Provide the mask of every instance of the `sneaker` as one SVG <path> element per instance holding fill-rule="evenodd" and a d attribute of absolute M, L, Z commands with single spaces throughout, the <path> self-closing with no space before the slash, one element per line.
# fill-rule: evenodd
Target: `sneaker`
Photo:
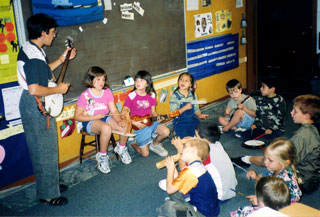
<path fill-rule="evenodd" d="M 236 132 L 243 132 L 247 130 L 248 129 L 238 127 L 235 131 Z"/>
<path fill-rule="evenodd" d="M 159 144 L 155 146 L 152 144 L 150 144 L 149 148 L 151 148 L 149 149 L 160 156 L 165 157 L 168 155 L 167 149 L 166 151 L 164 148 L 163 148 L 161 143 L 159 143 Z"/>
<path fill-rule="evenodd" d="M 125 164 L 130 164 L 132 161 L 131 156 L 129 154 L 126 146 L 124 147 L 120 147 L 122 146 L 117 145 L 114 150 L 117 154 L 119 154 L 120 157 L 122 162 Z"/>
<path fill-rule="evenodd" d="M 237 157 L 235 158 L 231 158 L 231 161 L 235 164 L 241 167 L 246 168 L 250 167 L 250 164 L 246 163 L 241 160 L 241 157 Z"/>
<path fill-rule="evenodd" d="M 98 166 L 98 169 L 103 173 L 109 173 L 111 171 L 109 165 L 109 157 L 108 155 L 104 156 L 101 156 L 101 154 L 99 151 L 96 155 L 96 159 L 98 163 L 97 162 Z"/>
<path fill-rule="evenodd" d="M 234 135 L 238 138 L 241 138 L 242 137 L 240 132 L 236 132 Z"/>
<path fill-rule="evenodd" d="M 166 179 L 163 179 L 159 181 L 159 185 L 160 189 L 163 189 L 161 190 L 166 191 Z"/>

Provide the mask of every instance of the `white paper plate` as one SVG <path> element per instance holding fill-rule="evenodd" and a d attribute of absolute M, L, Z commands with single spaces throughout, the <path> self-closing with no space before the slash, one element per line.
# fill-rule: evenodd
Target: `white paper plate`
<path fill-rule="evenodd" d="M 265 143 L 263 141 L 259 140 L 249 140 L 243 143 L 245 144 L 245 145 L 254 147 L 263 146 Z"/>

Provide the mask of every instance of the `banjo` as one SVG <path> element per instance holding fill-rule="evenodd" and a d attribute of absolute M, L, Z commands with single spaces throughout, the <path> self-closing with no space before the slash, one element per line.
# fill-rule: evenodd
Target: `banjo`
<path fill-rule="evenodd" d="M 44 108 L 47 113 L 52 117 L 57 117 L 62 112 L 63 106 L 63 94 L 53 94 L 44 97 L 43 96 L 41 100 Z M 48 83 L 48 87 L 55 87 L 60 83 L 63 81 L 67 67 L 68 67 L 69 60 L 71 53 L 72 49 L 70 49 L 67 54 L 65 58 L 65 60 L 62 66 L 61 71 L 57 80 L 57 83 L 51 80 Z M 73 39 L 69 36 L 66 41 L 66 44 L 68 48 L 73 48 Z"/>

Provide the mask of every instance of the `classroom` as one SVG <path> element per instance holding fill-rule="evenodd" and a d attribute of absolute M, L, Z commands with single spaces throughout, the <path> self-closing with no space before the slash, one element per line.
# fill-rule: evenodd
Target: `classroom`
<path fill-rule="evenodd" d="M 185 101 L 193 107 L 195 119 L 183 128 L 195 129 L 195 124 L 210 121 L 216 125 L 224 125 L 220 119 L 232 95 L 226 84 L 231 80 L 239 81 L 243 93 L 256 100 L 260 94 L 261 81 L 270 75 L 278 84 L 276 92 L 282 96 L 286 102 L 284 131 L 281 135 L 290 139 L 299 126 L 292 118 L 293 101 L 298 95 L 311 94 L 320 97 L 319 84 L 320 77 L 319 61 L 320 1 L 315 0 L 304 3 L 297 1 L 285 1 L 273 8 L 271 2 L 244 0 L 152 0 L 127 1 L 123 0 L 2 0 L 0 4 L 0 89 L 0 215 L 23 215 L 144 216 L 154 216 L 161 215 L 156 211 L 169 195 L 158 187 L 158 182 L 166 176 L 167 168 L 159 170 L 154 165 L 166 156 L 175 155 L 177 151 L 171 141 L 177 133 L 177 118 L 185 119 L 184 110 L 178 114 L 172 112 L 172 98 L 177 96 L 181 79 L 188 77 L 193 95 L 192 101 Z M 21 111 L 21 103 L 30 85 L 21 70 L 26 55 L 37 55 L 25 52 L 22 48 L 37 44 L 44 55 L 38 59 L 44 60 L 58 86 L 52 94 L 59 95 L 60 104 L 56 114 L 51 114 L 53 108 L 41 110 L 42 106 L 34 104 L 43 120 L 41 124 L 47 127 L 55 135 L 53 139 L 45 134 L 48 130 L 43 128 L 30 137 L 33 127 L 37 128 L 38 115 L 27 120 L 29 103 Z M 68 197 L 69 204 L 57 208 L 40 196 L 35 175 L 34 157 L 27 142 L 34 140 L 33 135 L 41 143 L 57 143 L 54 152 L 60 181 L 68 190 L 60 195 Z M 135 119 L 134 111 L 131 103 L 139 89 L 136 82 L 140 80 L 149 82 L 149 75 L 153 85 L 152 102 L 156 102 L 156 114 L 161 115 L 163 120 L 153 133 L 157 133 L 151 144 L 141 145 L 137 132 L 140 128 L 134 124 L 144 119 Z M 113 102 L 107 106 L 107 119 L 103 126 L 111 127 L 107 134 L 106 147 L 104 147 L 103 131 L 82 115 L 90 112 L 80 106 L 80 97 L 87 101 L 86 88 L 93 89 L 95 78 L 90 78 L 90 73 L 106 73 L 109 93 Z M 41 32 L 47 35 L 52 34 L 51 42 L 43 41 L 40 47 L 34 39 L 29 38 L 27 20 L 38 13 L 50 15 L 57 24 L 52 32 Z M 220 140 L 230 159 L 247 155 L 262 155 L 267 145 L 259 148 L 245 147 L 235 132 L 222 129 Z M 225 216 L 250 201 L 237 193 L 233 198 L 220 202 L 220 216 Z M 254 182 L 245 187 L 246 175 L 234 166 L 237 183 L 233 190 L 241 194 L 254 194 Z M 319 187 L 312 194 L 304 195 L 298 204 L 311 213 L 319 211 L 320 205 L 315 199 L 320 193 Z M 106 184 L 95 188 L 107 188 L 96 194 L 108 201 L 106 206 L 99 202 L 90 208 L 85 206 L 93 203 L 91 192 L 92 183 Z M 107 154 L 110 169 L 102 170 L 99 153 Z M 137 200 L 147 198 L 146 207 L 128 202 L 125 197 Z M 81 122 L 88 123 L 93 133 L 81 129 Z M 131 131 L 122 131 L 123 125 L 132 127 Z M 265 169 L 252 164 L 255 170 L 261 172 Z M 124 142 L 126 155 L 119 151 Z M 242 144 L 239 149 L 234 149 L 234 145 Z M 144 165 L 148 165 L 144 172 L 140 171 Z M 49 207 L 50 211 L 46 215 L 44 210 Z M 244 105 L 247 99 L 239 102 Z M 118 203 L 125 205 L 117 208 Z M 147 177 L 142 182 L 141 176 Z M 92 80 L 88 87 L 88 79 Z M 122 191 L 128 191 L 122 196 Z"/>

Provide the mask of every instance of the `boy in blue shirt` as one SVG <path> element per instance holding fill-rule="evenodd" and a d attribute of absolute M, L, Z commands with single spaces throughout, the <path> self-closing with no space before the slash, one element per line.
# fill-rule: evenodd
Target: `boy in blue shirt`
<path fill-rule="evenodd" d="M 184 168 L 180 168 L 182 172 L 178 173 L 173 159 L 171 156 L 166 158 L 165 164 L 167 168 L 166 190 L 169 195 L 170 193 L 170 199 L 165 201 L 164 205 L 162 205 L 157 211 L 163 216 L 176 216 L 180 215 L 187 216 L 187 212 L 191 212 L 195 216 L 218 216 L 220 211 L 218 203 L 219 201 L 216 187 L 214 182 L 202 163 L 208 156 L 210 151 L 209 144 L 205 141 L 201 139 L 191 139 L 186 142 L 181 154 L 181 159 L 189 165 Z M 190 195 L 190 201 L 186 202 L 183 196 L 188 194 Z"/>

